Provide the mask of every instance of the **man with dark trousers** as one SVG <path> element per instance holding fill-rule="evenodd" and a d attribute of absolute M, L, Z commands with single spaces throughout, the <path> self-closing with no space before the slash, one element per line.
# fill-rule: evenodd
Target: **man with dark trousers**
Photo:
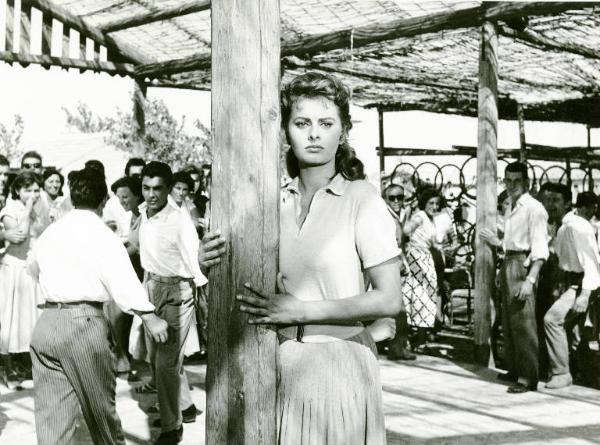
<path fill-rule="evenodd" d="M 505 218 L 505 229 L 503 243 L 499 240 L 496 232 L 485 228 L 480 231 L 480 239 L 497 247 L 503 245 L 505 258 L 500 274 L 500 288 L 502 312 L 504 353 L 508 371 L 505 378 L 515 383 L 507 389 L 509 393 L 522 393 L 536 390 L 539 378 L 539 343 L 536 319 L 535 289 L 540 269 L 549 254 L 547 228 L 548 215 L 541 203 L 528 194 L 529 184 L 527 166 L 520 162 L 513 162 L 506 167 L 504 181 L 507 192 L 511 199 L 512 206 Z"/>
<path fill-rule="evenodd" d="M 40 236 L 29 260 L 29 271 L 37 279 L 44 290 L 47 300 L 41 306 L 43 310 L 34 330 L 31 343 L 31 352 L 35 393 L 35 415 L 38 444 L 43 445 L 67 444 L 72 442 L 78 414 L 82 412 L 94 444 L 125 444 L 120 421 L 115 409 L 116 362 L 109 325 L 103 313 L 103 303 L 113 299 L 123 311 L 135 313 L 141 317 L 147 330 L 157 343 L 165 343 L 168 338 L 166 322 L 155 315 L 154 308 L 131 266 L 127 252 L 120 240 L 99 218 L 107 198 L 107 189 L 104 179 L 94 171 L 88 169 L 75 172 L 70 176 L 70 194 L 75 209 L 53 224 Z"/>

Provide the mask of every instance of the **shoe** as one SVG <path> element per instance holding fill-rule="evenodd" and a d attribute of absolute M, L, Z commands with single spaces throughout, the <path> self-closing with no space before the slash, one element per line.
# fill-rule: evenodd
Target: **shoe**
<path fill-rule="evenodd" d="M 518 376 L 515 375 L 510 373 L 499 373 L 498 372 L 497 377 L 499 380 L 508 382 L 515 383 L 518 381 Z"/>
<path fill-rule="evenodd" d="M 156 414 L 160 412 L 158 402 L 154 404 L 149 406 L 146 411 L 151 414 Z"/>
<path fill-rule="evenodd" d="M 196 416 L 202 413 L 201 409 L 199 411 L 193 403 L 192 405 L 182 411 L 182 423 L 192 423 L 196 421 Z M 158 413 L 159 409 L 158 404 L 148 407 L 148 413 Z M 161 418 L 155 420 L 152 424 L 153 427 L 160 428 L 161 426 Z"/>
<path fill-rule="evenodd" d="M 545 388 L 550 389 L 558 389 L 566 387 L 572 385 L 573 379 L 570 373 L 558 375 L 553 375 L 551 379 L 546 383 Z"/>
<path fill-rule="evenodd" d="M 533 391 L 537 391 L 537 383 L 538 382 L 526 385 L 525 384 L 517 383 L 516 384 L 511 386 L 507 389 L 507 393 L 516 394 L 524 393 L 526 392 Z"/>
<path fill-rule="evenodd" d="M 183 433 L 183 426 L 181 426 L 177 429 L 166 432 L 162 432 L 153 445 L 173 445 L 181 442 Z"/>
<path fill-rule="evenodd" d="M 390 350 L 388 353 L 388 358 L 389 360 L 398 361 L 405 361 L 416 360 L 417 356 L 413 353 L 404 348 L 397 352 L 394 350 Z"/>

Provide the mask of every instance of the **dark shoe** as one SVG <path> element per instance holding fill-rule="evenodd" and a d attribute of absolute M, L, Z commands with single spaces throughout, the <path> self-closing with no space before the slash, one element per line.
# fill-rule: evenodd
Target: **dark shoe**
<path fill-rule="evenodd" d="M 510 373 L 499 373 L 498 372 L 497 377 L 499 380 L 508 382 L 515 383 L 518 381 L 518 376 L 515 375 Z"/>
<path fill-rule="evenodd" d="M 507 393 L 516 394 L 524 393 L 526 392 L 533 391 L 537 391 L 537 381 L 535 384 L 523 385 L 525 384 L 518 383 L 509 387 L 507 390 Z"/>
<path fill-rule="evenodd" d="M 174 445 L 178 443 L 182 440 L 183 426 L 181 426 L 177 429 L 166 432 L 162 432 L 153 445 Z"/>
<path fill-rule="evenodd" d="M 192 423 L 196 421 L 196 416 L 202 413 L 201 409 L 199 411 L 193 403 L 192 405 L 182 411 L 182 423 Z M 152 412 L 155 413 L 159 412 L 158 405 L 154 405 L 148 408 L 148 413 Z M 153 427 L 160 428 L 161 426 L 161 418 L 155 420 L 152 424 Z"/>
<path fill-rule="evenodd" d="M 397 352 L 394 350 L 390 350 L 388 353 L 388 359 L 391 360 L 395 361 L 399 361 L 406 360 L 404 361 L 416 360 L 417 356 L 413 353 L 404 348 Z"/>

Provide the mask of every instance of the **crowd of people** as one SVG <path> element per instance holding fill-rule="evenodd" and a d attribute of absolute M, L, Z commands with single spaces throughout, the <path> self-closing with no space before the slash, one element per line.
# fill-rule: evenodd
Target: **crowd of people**
<path fill-rule="evenodd" d="M 64 177 L 58 169 L 44 168 L 40 154 L 30 151 L 22 157 L 19 171 L 10 179 L 8 159 L 0 156 L 0 242 L 4 245 L 0 262 L 0 345 L 5 383 L 34 378 L 36 430 L 40 444 L 67 444 L 74 435 L 77 413 L 81 411 L 95 444 L 124 444 L 123 430 L 115 409 L 116 374 L 121 373 L 131 381 L 140 380 L 129 363 L 132 358 L 147 362 L 151 378 L 137 385 L 138 392 L 157 393 L 158 403 L 148 409 L 161 414 L 153 424 L 162 431 L 155 444 L 175 444 L 182 440 L 183 423 L 194 421 L 197 414 L 183 365 L 185 353 L 206 352 L 206 270 L 224 254 L 225 239 L 209 230 L 210 169 L 191 166 L 176 174 L 164 163 L 130 158 L 121 177 L 108 188 L 102 163 L 94 159 Z M 289 145 L 285 160 L 291 181 L 281 193 L 278 290 L 274 293 L 248 283 L 236 298 L 250 324 L 276 325 L 279 340 L 277 394 L 278 443 L 288 445 L 324 443 L 380 445 L 386 441 L 376 342 L 389 340 L 389 359 L 412 360 L 427 348 L 443 321 L 448 298 L 443 271 L 452 264 L 459 245 L 461 218 L 449 209 L 436 187 L 421 187 L 409 204 L 403 185 L 391 183 L 380 192 L 365 179 L 363 166 L 348 143 L 350 91 L 333 76 L 305 72 L 283 88 L 281 96 L 282 127 Z M 590 222 L 597 209 L 597 198 L 592 192 L 578 194 L 576 211 L 570 211 L 571 192 L 565 185 L 546 183 L 536 199 L 528 194 L 527 166 L 518 162 L 508 165 L 505 174 L 506 194 L 499 199 L 500 219 L 497 230 L 480 230 L 480 238 L 504 254 L 499 276 L 501 295 L 498 313 L 502 316 L 505 361 L 511 394 L 535 390 L 541 377 L 542 343 L 548 346 L 549 389 L 570 385 L 569 353 L 575 327 L 584 328 L 591 296 L 600 285 L 600 257 L 595 229 Z"/>
<path fill-rule="evenodd" d="M 7 158 L 0 156 L 0 312 L 0 352 L 2 356 L 2 379 L 6 385 L 19 389 L 24 380 L 33 379 L 36 397 L 36 424 L 39 442 L 51 444 L 68 443 L 74 431 L 78 401 L 95 443 L 123 443 L 122 432 L 114 407 L 115 374 L 119 373 L 135 383 L 140 377 L 131 366 L 130 359 L 145 360 L 149 365 L 151 379 L 135 388 L 138 392 L 158 394 L 158 403 L 150 408 L 161 415 L 153 424 L 163 431 L 157 443 L 174 443 L 182 437 L 182 423 L 195 421 L 198 411 L 192 401 L 183 363 L 184 355 L 206 356 L 206 278 L 200 267 L 213 265 L 223 252 L 224 240 L 216 233 L 208 233 L 209 169 L 191 165 L 175 174 L 167 164 L 135 158 L 128 160 L 123 176 L 112 184 L 113 195 L 109 197 L 103 164 L 96 160 L 86 161 L 84 169 L 67 174 L 67 189 L 63 173 L 53 168 L 45 168 L 40 154 L 32 151 L 23 154 L 19 170 L 11 172 Z M 68 400 L 57 415 L 55 404 Z M 93 348 L 93 359 L 86 362 L 86 356 Z M 79 317 L 89 323 L 73 323 Z M 62 334 L 55 332 L 59 324 Z"/>

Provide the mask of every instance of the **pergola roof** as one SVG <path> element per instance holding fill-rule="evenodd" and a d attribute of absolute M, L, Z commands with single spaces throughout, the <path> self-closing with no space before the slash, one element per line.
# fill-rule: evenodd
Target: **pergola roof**
<path fill-rule="evenodd" d="M 600 8 L 594 3 L 515 3 L 449 2 L 445 1 L 413 2 L 398 0 L 281 0 L 281 30 L 284 79 L 306 70 L 319 70 L 335 73 L 352 87 L 355 105 L 393 110 L 421 110 L 475 116 L 477 111 L 478 66 L 480 26 L 484 19 L 497 20 L 500 34 L 498 45 L 499 111 L 501 118 L 515 118 L 517 102 L 525 108 L 525 119 L 576 122 L 600 126 Z M 108 61 L 127 62 L 134 68 L 111 71 L 144 78 L 149 85 L 202 89 L 210 89 L 210 3 L 206 1 L 157 0 L 21 0 L 41 9 L 54 7 L 80 19 L 93 31 L 98 31 L 122 50 L 120 56 L 108 46 Z"/>

